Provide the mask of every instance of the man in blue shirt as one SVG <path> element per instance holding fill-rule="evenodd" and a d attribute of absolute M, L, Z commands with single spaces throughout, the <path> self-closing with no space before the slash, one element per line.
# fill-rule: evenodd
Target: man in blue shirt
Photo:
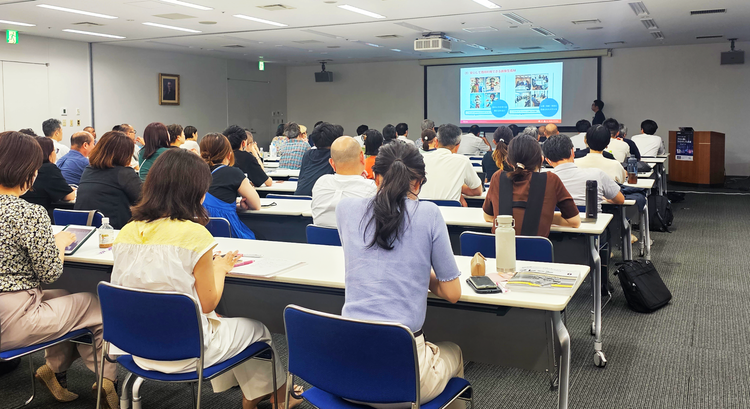
<path fill-rule="evenodd" d="M 71 150 L 57 161 L 57 165 L 68 184 L 73 185 L 78 185 L 84 170 L 89 164 L 88 156 L 94 147 L 94 138 L 89 132 L 77 132 L 71 138 Z"/>

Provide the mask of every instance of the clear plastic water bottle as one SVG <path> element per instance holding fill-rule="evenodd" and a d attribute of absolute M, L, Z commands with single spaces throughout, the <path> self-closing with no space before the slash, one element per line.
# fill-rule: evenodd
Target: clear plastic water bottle
<path fill-rule="evenodd" d="M 636 184 L 638 181 L 638 162 L 635 156 L 631 155 L 628 159 L 627 163 L 627 167 L 628 183 L 631 184 Z"/>
<path fill-rule="evenodd" d="M 270 157 L 273 158 L 277 157 L 277 151 L 276 147 L 274 143 L 271 143 L 270 148 Z"/>
<path fill-rule="evenodd" d="M 496 271 L 499 273 L 516 273 L 516 256 L 514 218 L 509 215 L 499 215 L 496 219 L 496 227 L 495 231 L 496 241 Z"/>
<path fill-rule="evenodd" d="M 102 220 L 102 225 L 98 228 L 99 242 L 99 248 L 107 248 L 112 247 L 115 239 L 115 232 L 113 228 L 109 223 L 109 218 L 105 217 Z"/>

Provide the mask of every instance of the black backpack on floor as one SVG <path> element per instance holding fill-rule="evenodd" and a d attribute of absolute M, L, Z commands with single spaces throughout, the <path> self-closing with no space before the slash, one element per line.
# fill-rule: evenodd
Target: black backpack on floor
<path fill-rule="evenodd" d="M 615 273 L 618 277 L 624 294 L 629 307 L 636 312 L 649 313 L 657 310 L 668 304 L 672 297 L 671 293 L 668 289 L 659 275 L 651 261 L 642 259 L 638 260 L 628 261 L 621 264 Z"/>
<path fill-rule="evenodd" d="M 658 195 L 652 195 L 648 197 L 649 227 L 651 231 L 670 232 L 669 228 L 672 224 L 674 218 L 671 209 L 671 203 L 667 197 Z"/>

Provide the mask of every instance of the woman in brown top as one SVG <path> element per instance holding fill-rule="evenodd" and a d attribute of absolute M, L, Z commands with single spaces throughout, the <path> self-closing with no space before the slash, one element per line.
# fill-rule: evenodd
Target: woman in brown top
<path fill-rule="evenodd" d="M 53 340 L 73 331 L 86 328 L 93 332 L 99 356 L 102 348 L 102 319 L 98 300 L 94 294 L 86 293 L 69 294 L 62 290 L 42 290 L 40 285 L 55 282 L 63 272 L 64 251 L 76 238 L 68 232 L 53 233 L 48 214 L 43 207 L 18 198 L 30 189 L 43 160 L 43 150 L 33 137 L 16 132 L 2 132 L 0 136 L 0 331 L 0 351 L 18 348 Z M 66 402 L 76 399 L 77 395 L 67 389 L 66 371 L 79 355 L 88 368 L 94 372 L 94 353 L 89 345 L 64 342 L 45 349 L 45 363 L 36 371 L 36 375 L 50 390 L 57 401 Z M 103 385 L 108 405 L 112 409 L 120 406 L 114 383 L 116 379 L 116 367 L 114 363 L 100 362 L 105 367 Z"/>
<path fill-rule="evenodd" d="M 538 207 L 539 203 L 526 203 L 529 199 L 532 175 L 536 173 L 544 192 L 539 219 L 531 221 L 538 224 L 537 231 L 527 235 L 549 236 L 551 224 L 575 228 L 580 226 L 579 212 L 572 198 L 559 178 L 554 173 L 538 174 L 543 159 L 541 147 L 534 138 L 524 135 L 520 135 L 512 140 L 508 148 L 508 163 L 515 167 L 514 172 L 496 172 L 492 177 L 483 207 L 485 221 L 492 222 L 500 214 L 500 210 L 507 198 L 501 198 L 501 178 L 507 178 L 512 186 L 513 195 L 512 200 L 512 214 L 514 218 L 516 234 L 521 236 L 523 229 L 524 217 L 527 210 Z M 555 212 L 556 207 L 560 209 L 560 213 Z"/>

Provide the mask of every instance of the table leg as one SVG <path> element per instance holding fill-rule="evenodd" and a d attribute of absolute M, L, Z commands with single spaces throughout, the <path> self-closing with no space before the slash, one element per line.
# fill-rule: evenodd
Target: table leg
<path fill-rule="evenodd" d="M 593 274 L 592 281 L 594 295 L 593 316 L 593 329 L 592 333 L 595 337 L 594 344 L 594 362 L 597 367 L 605 367 L 607 362 L 602 349 L 601 327 L 602 329 L 601 315 L 602 291 L 601 284 L 601 259 L 599 253 L 599 236 L 595 235 L 588 235 L 591 254 L 591 270 Z"/>
<path fill-rule="evenodd" d="M 644 251 L 644 257 L 648 260 L 650 260 L 651 254 L 650 226 L 648 206 L 648 201 L 642 210 L 641 218 L 641 232 L 642 240 L 644 241 L 643 245 Z"/>
<path fill-rule="evenodd" d="M 569 334 L 561 318 L 561 312 L 555 311 L 553 314 L 553 326 L 560 344 L 561 350 L 559 370 L 558 404 L 558 409 L 568 409 L 569 376 L 570 372 L 571 350 L 570 339 Z"/>
<path fill-rule="evenodd" d="M 629 261 L 633 259 L 632 251 L 631 234 L 631 227 L 626 214 L 626 210 L 624 206 L 618 206 L 621 222 L 622 230 L 621 234 L 622 244 L 622 253 L 623 261 Z"/>

